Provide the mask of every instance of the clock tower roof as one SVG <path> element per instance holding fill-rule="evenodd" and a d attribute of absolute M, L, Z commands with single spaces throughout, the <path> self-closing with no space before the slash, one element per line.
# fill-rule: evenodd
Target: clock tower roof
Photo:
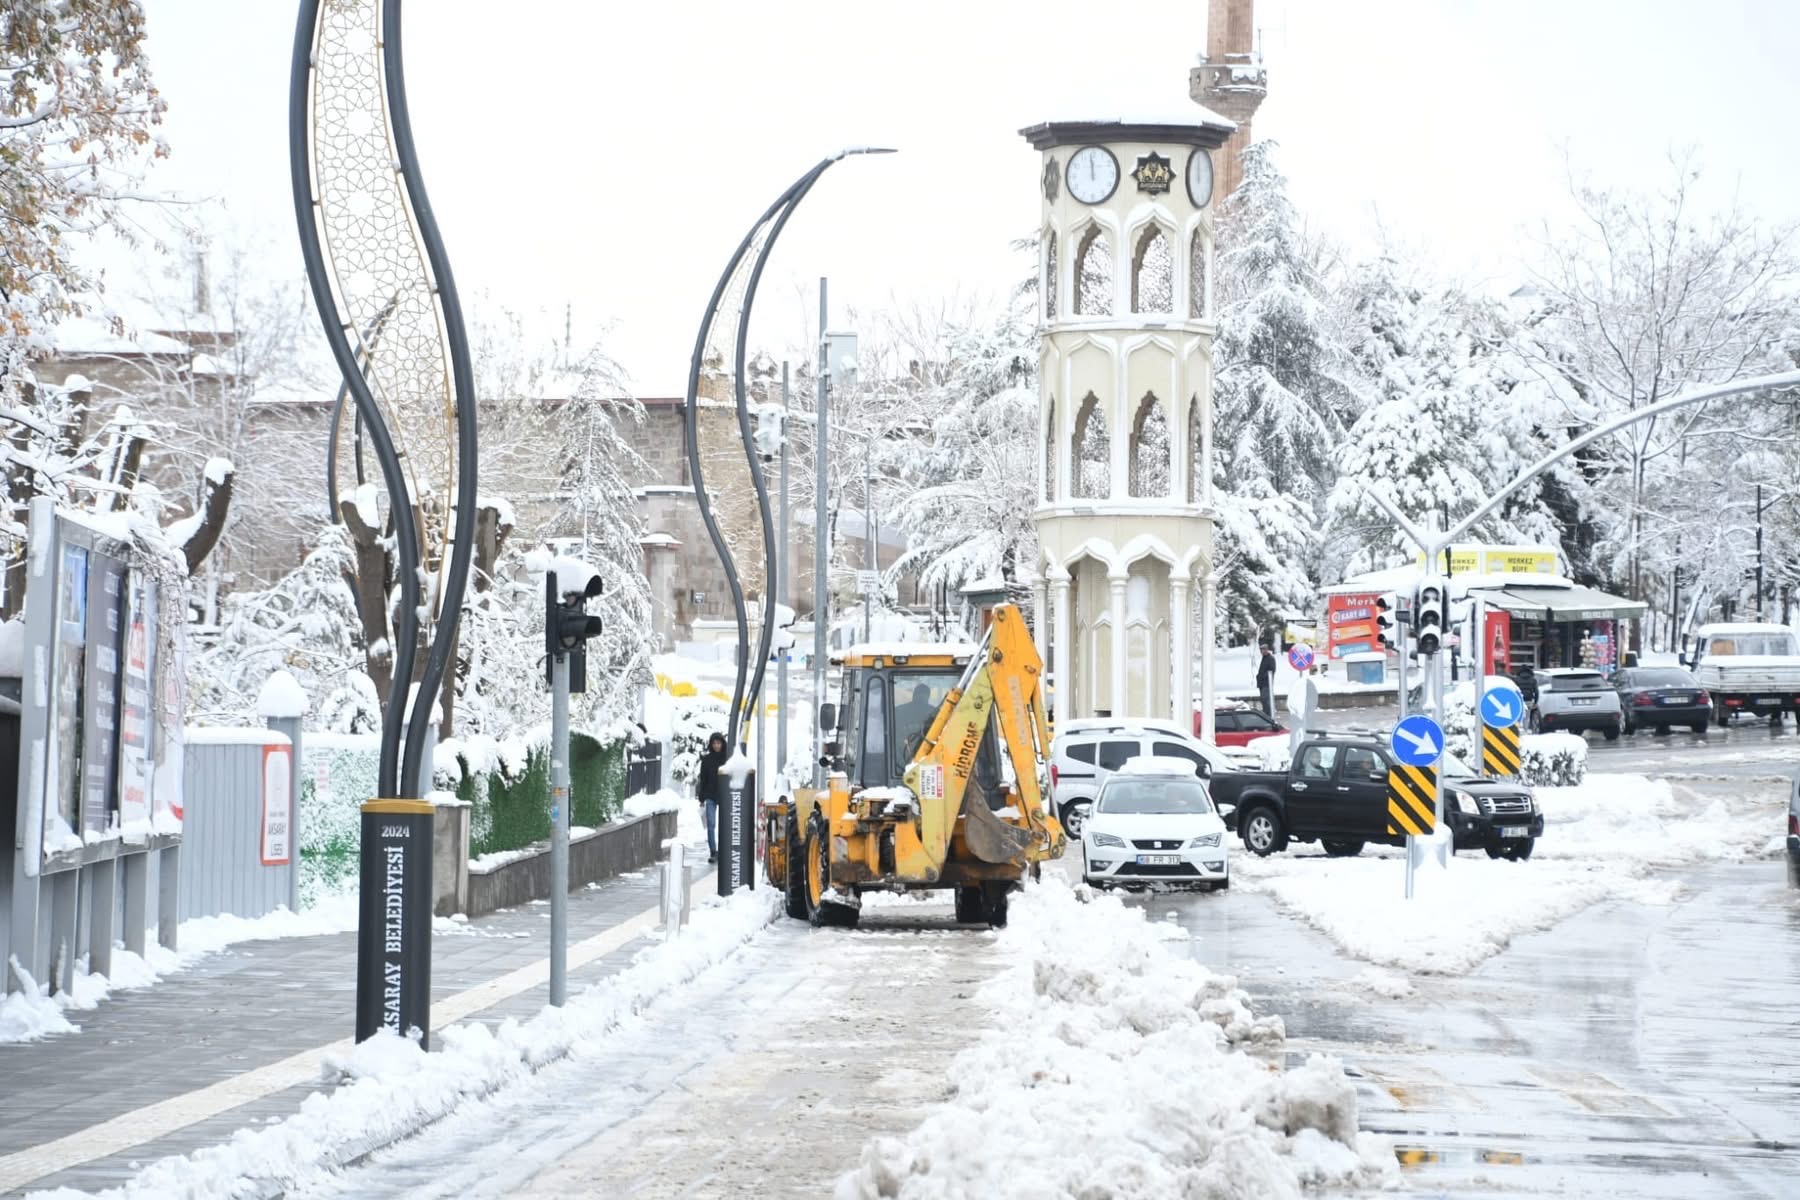
<path fill-rule="evenodd" d="M 1125 118 L 1047 122 L 1019 130 L 1035 149 L 1042 151 L 1062 146 L 1126 142 L 1179 144 L 1215 149 L 1223 145 L 1236 128 L 1233 121 L 1201 107 L 1196 115 L 1191 108 L 1179 118 L 1159 117 Z"/>

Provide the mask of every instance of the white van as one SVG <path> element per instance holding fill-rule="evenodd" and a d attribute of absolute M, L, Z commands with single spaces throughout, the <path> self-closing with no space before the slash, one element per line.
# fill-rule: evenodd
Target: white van
<path fill-rule="evenodd" d="M 1697 631 L 1691 652 L 1680 658 L 1711 695 L 1716 724 L 1726 726 L 1735 713 L 1765 714 L 1776 724 L 1785 712 L 1793 712 L 1800 721 L 1800 642 L 1793 629 L 1783 625 L 1759 623 L 1707 624 Z"/>

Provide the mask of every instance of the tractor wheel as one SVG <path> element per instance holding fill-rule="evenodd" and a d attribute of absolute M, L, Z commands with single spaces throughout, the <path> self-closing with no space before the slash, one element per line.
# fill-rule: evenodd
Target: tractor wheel
<path fill-rule="evenodd" d="M 986 922 L 993 928 L 1003 928 L 1007 924 L 1010 894 L 1014 885 L 1004 882 L 987 882 L 982 888 Z"/>
<path fill-rule="evenodd" d="M 856 906 L 843 904 L 827 898 L 829 890 L 829 841 L 823 820 L 815 814 L 808 827 L 805 852 L 806 869 L 805 882 L 806 916 L 814 927 L 855 927 L 861 914 Z"/>
<path fill-rule="evenodd" d="M 794 821 L 795 814 L 790 813 L 785 836 L 786 848 L 785 910 L 788 917 L 798 920 L 807 920 L 809 915 L 805 850 L 801 843 Z"/>
<path fill-rule="evenodd" d="M 981 889 L 978 885 L 956 887 L 954 890 L 955 918 L 958 923 L 965 924 L 985 923 L 986 912 Z"/>

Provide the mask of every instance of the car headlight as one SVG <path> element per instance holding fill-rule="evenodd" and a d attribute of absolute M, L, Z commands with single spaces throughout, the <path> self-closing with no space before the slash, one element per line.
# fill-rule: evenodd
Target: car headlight
<path fill-rule="evenodd" d="M 1127 848 L 1124 840 L 1117 836 L 1101 832 L 1090 833 L 1091 843 L 1098 847 L 1112 847 L 1122 849 Z"/>
<path fill-rule="evenodd" d="M 1193 837 L 1187 844 L 1189 848 L 1216 847 L 1220 845 L 1221 835 L 1217 833 Z"/>
<path fill-rule="evenodd" d="M 1479 806 L 1474 797 L 1464 792 L 1456 792 L 1455 796 L 1459 810 L 1466 815 L 1478 815 L 1480 810 Z"/>

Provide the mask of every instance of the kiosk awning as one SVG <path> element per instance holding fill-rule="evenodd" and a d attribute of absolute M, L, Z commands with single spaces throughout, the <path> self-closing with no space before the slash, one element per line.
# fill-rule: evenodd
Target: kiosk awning
<path fill-rule="evenodd" d="M 1518 616 L 1554 622 L 1613 619 L 1634 619 L 1642 617 L 1647 611 L 1648 603 L 1626 599 L 1582 586 L 1548 588 L 1514 586 L 1503 589 L 1470 589 L 1487 604 Z"/>

